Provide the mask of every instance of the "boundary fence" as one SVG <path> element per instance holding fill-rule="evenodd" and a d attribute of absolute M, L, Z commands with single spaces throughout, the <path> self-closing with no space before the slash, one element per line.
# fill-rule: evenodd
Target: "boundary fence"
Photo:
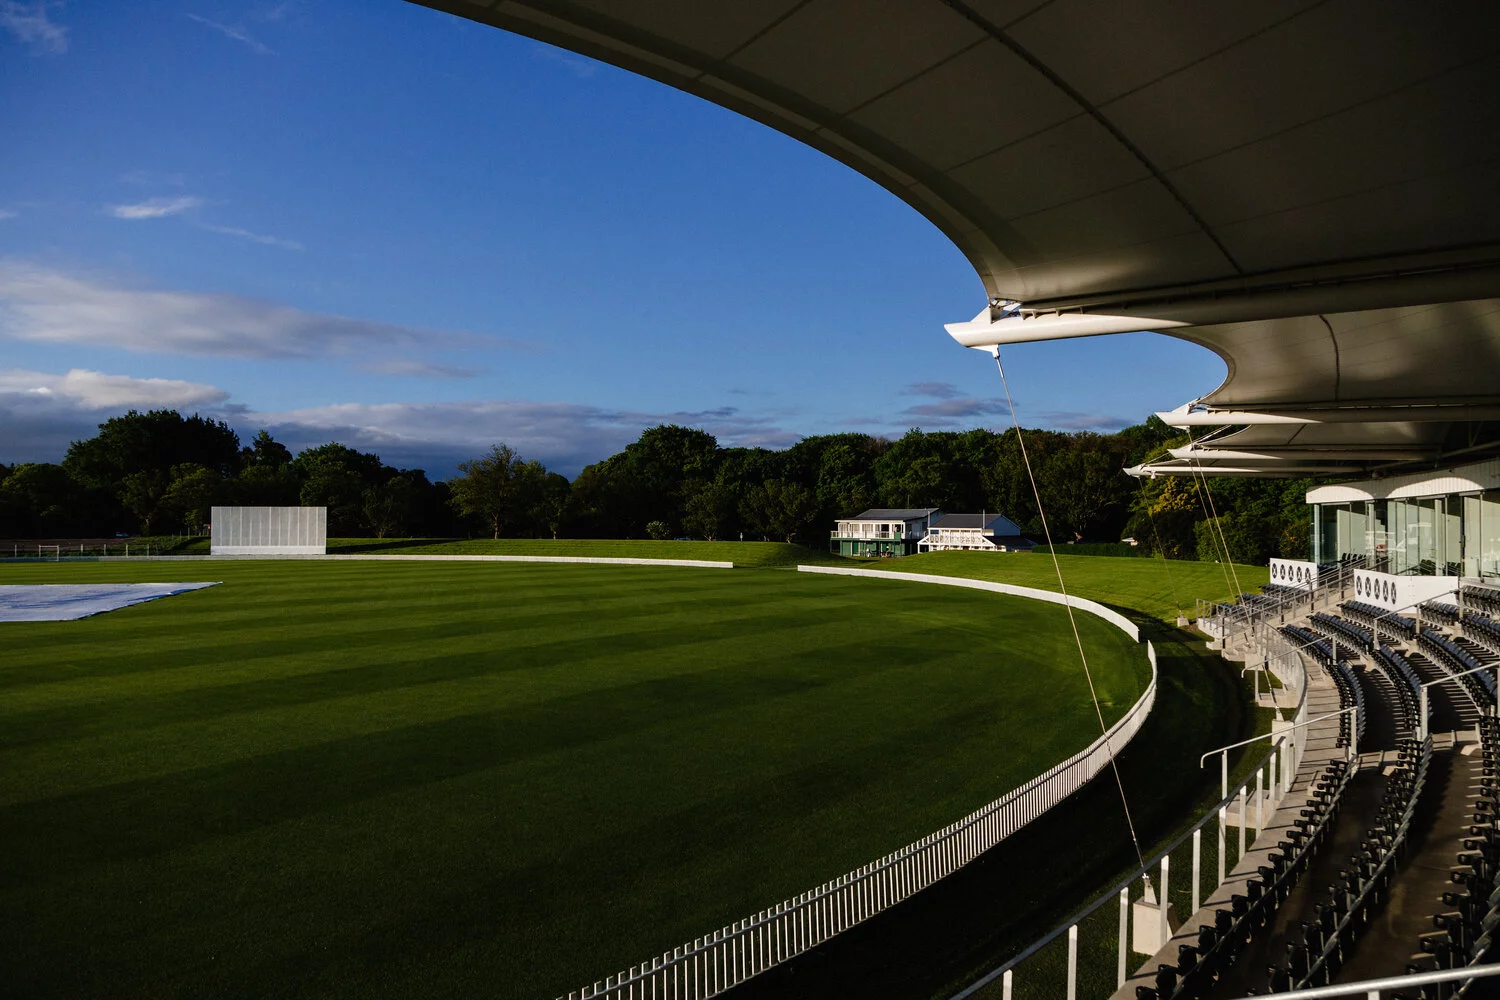
<path fill-rule="evenodd" d="M 706 1000 L 804 952 L 917 893 L 974 860 L 1079 790 L 1100 772 L 1138 733 L 1153 708 L 1157 689 L 1157 657 L 1153 644 L 1145 643 L 1152 677 L 1138 701 L 1090 746 L 973 813 L 909 845 L 820 886 L 565 996 L 569 1000 Z M 965 587 L 1062 603 L 1062 595 L 1049 591 L 965 579 L 869 570 L 800 566 L 798 571 L 836 575 L 862 576 Z M 1094 602 L 1070 597 L 1073 606 L 1108 620 L 1139 642 L 1139 629 L 1125 617 Z"/>
<path fill-rule="evenodd" d="M 851 576 L 943 585 L 974 589 L 1071 606 L 1101 618 L 1125 632 L 1136 642 L 1140 641 L 1139 628 L 1122 614 L 1091 600 L 1048 590 L 976 579 L 889 571 L 838 567 L 799 565 L 798 572 L 827 575 Z"/>

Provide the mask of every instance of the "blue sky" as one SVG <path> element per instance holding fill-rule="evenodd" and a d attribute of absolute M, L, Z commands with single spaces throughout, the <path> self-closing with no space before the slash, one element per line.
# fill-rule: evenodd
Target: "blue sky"
<path fill-rule="evenodd" d="M 170 406 L 224 417 L 245 436 L 264 426 L 295 448 L 335 439 L 444 478 L 457 462 L 500 440 L 570 476 L 663 420 L 705 427 L 726 443 L 782 447 L 813 433 L 1008 426 L 992 362 L 951 342 L 941 324 L 971 318 L 985 297 L 969 264 L 935 228 L 887 192 L 825 156 L 729 111 L 580 56 L 396 0 L 219 3 L 190 0 L 0 0 L 0 251 L 0 462 L 59 459 L 68 441 L 128 407 Z M 1164 336 L 1141 334 L 1010 348 L 1006 365 L 1025 425 L 1113 430 L 1214 388 L 1225 368 L 1211 353 Z"/>

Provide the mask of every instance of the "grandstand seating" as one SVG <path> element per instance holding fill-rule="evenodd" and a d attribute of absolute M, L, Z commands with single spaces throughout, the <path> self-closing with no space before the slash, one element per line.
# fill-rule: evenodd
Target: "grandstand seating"
<path fill-rule="evenodd" d="M 1136 986 L 1136 1000 L 1198 1000 L 1206 995 L 1239 956 L 1253 935 L 1269 926 L 1277 909 L 1288 899 L 1319 848 L 1332 836 L 1345 788 L 1353 772 L 1348 761 L 1332 759 L 1310 786 L 1308 803 L 1267 860 L 1245 884 L 1245 892 L 1232 895 L 1230 908 L 1215 909 L 1213 925 L 1201 927 L 1194 945 L 1179 945 L 1176 965 L 1164 964 L 1157 969 L 1154 986 Z M 1328 644 L 1304 629 L 1288 625 L 1281 630 L 1300 645 L 1310 642 L 1314 658 L 1325 665 L 1338 688 L 1341 710 L 1363 703 L 1359 684 L 1347 667 L 1336 660 Z M 1348 747 L 1351 733 L 1348 714 L 1341 717 L 1339 745 Z M 1289 957 L 1294 968 L 1312 966 L 1304 945 L 1301 951 Z M 1337 926 L 1336 909 L 1329 908 L 1329 926 Z M 1273 983 L 1287 969 L 1273 970 Z"/>
<path fill-rule="evenodd" d="M 1353 650 L 1355 655 L 1372 652 L 1375 644 L 1373 632 L 1366 627 L 1323 612 L 1316 612 L 1311 617 L 1310 623 L 1313 630 Z"/>
<path fill-rule="evenodd" d="M 1500 588 L 1475 585 L 1469 585 L 1461 587 L 1461 599 L 1466 608 L 1477 609 L 1490 616 L 1500 616 Z"/>
<path fill-rule="evenodd" d="M 1309 653 L 1319 664 L 1327 665 L 1336 659 L 1336 646 L 1328 640 L 1298 626 L 1286 625 L 1278 630 L 1303 652 Z"/>
<path fill-rule="evenodd" d="M 1476 707 L 1483 709 L 1493 707 L 1496 699 L 1496 678 L 1491 671 L 1486 670 L 1476 673 L 1468 672 L 1482 669 L 1484 664 L 1471 653 L 1460 646 L 1446 635 L 1430 631 L 1425 631 L 1417 637 L 1417 648 L 1432 659 L 1451 675 L 1463 675 L 1460 680 Z"/>
<path fill-rule="evenodd" d="M 1464 636 L 1500 656 L 1500 622 L 1488 615 L 1475 612 L 1466 612 L 1459 623 Z"/>
<path fill-rule="evenodd" d="M 1267 927 L 1276 910 L 1285 902 L 1308 867 L 1311 858 L 1331 834 L 1342 799 L 1342 793 L 1351 773 L 1347 761 L 1331 760 L 1312 787 L 1309 803 L 1277 849 L 1268 855 L 1269 864 L 1258 867 L 1256 874 L 1245 881 L 1244 893 L 1232 895 L 1230 908 L 1215 909 L 1213 925 L 1201 927 L 1195 945 L 1179 945 L 1177 964 L 1160 966 L 1153 986 L 1136 986 L 1136 1000 L 1195 1000 L 1204 996 L 1236 959 L 1253 934 Z"/>
<path fill-rule="evenodd" d="M 1456 624 L 1459 619 L 1459 610 L 1456 605 L 1434 601 L 1430 601 L 1420 605 L 1418 609 L 1421 619 L 1425 622 L 1430 622 L 1439 626 L 1446 626 Z"/>
<path fill-rule="evenodd" d="M 1355 601 L 1348 601 L 1340 604 L 1340 610 L 1345 617 L 1359 623 L 1372 630 L 1378 636 L 1384 636 L 1396 641 L 1408 640 L 1414 635 L 1416 623 L 1413 618 L 1385 611 L 1377 606 Z"/>
<path fill-rule="evenodd" d="M 1319 920 L 1302 924 L 1302 942 L 1289 948 L 1288 963 L 1282 970 L 1295 985 L 1327 985 L 1336 976 L 1349 949 L 1370 923 L 1370 913 L 1388 897 L 1415 807 L 1424 785 L 1431 756 L 1431 742 L 1405 738 L 1397 747 L 1397 766 L 1388 780 L 1374 824 L 1364 832 L 1359 853 L 1349 858 L 1349 868 L 1340 871 L 1338 883 L 1328 886 L 1328 901 L 1314 907 Z"/>
<path fill-rule="evenodd" d="M 1390 865 L 1382 866 L 1384 846 L 1376 835 L 1366 837 L 1361 856 L 1351 859 L 1353 874 L 1342 872 L 1340 884 L 1330 887 L 1330 903 L 1316 906 L 1317 921 L 1302 923 L 1299 939 L 1288 944 L 1284 964 L 1272 964 L 1266 971 L 1271 992 L 1282 992 L 1304 983 L 1312 976 L 1328 967 L 1326 954 L 1331 945 L 1335 953 L 1340 953 L 1340 934 L 1353 934 L 1350 928 L 1362 925 L 1365 907 L 1375 904 L 1388 883 Z M 1338 689 L 1341 710 L 1359 706 L 1358 718 L 1362 729 L 1365 715 L 1362 687 L 1343 662 L 1334 661 L 1324 665 Z M 1349 746 L 1352 729 L 1349 714 L 1340 716 L 1339 746 Z M 1301 829 L 1301 821 L 1295 821 L 1296 829 L 1288 831 L 1288 839 L 1294 839 Z M 1360 907 L 1354 915 L 1358 920 L 1350 920 L 1351 909 L 1357 902 Z"/>
<path fill-rule="evenodd" d="M 1500 793 L 1495 772 L 1500 764 L 1500 722 L 1492 717 L 1481 719 L 1479 726 L 1483 764 L 1472 820 L 1449 878 L 1454 887 L 1441 896 L 1446 910 L 1432 915 L 1433 931 L 1419 936 L 1419 951 L 1431 957 L 1408 966 L 1408 972 L 1455 968 L 1493 959 L 1493 938 L 1500 919 L 1500 832 L 1496 826 L 1496 815 L 1500 808 Z"/>
<path fill-rule="evenodd" d="M 1306 598 L 1310 596 L 1310 591 L 1308 587 L 1289 586 L 1281 584 L 1268 583 L 1261 586 L 1262 594 L 1275 598 L 1286 599 Z"/>
<path fill-rule="evenodd" d="M 1388 646 L 1382 645 L 1375 651 L 1374 660 L 1377 665 L 1384 669 L 1395 685 L 1402 704 L 1404 721 L 1408 729 L 1415 730 L 1422 681 L 1403 655 L 1393 650 Z"/>

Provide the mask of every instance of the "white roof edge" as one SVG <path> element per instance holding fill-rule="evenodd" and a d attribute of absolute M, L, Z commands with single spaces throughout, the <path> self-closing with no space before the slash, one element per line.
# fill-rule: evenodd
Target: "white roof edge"
<path fill-rule="evenodd" d="M 1489 460 L 1399 476 L 1315 487 L 1306 493 L 1306 502 L 1310 504 L 1359 502 L 1374 500 L 1431 497 L 1485 490 L 1500 490 L 1500 459 Z"/>

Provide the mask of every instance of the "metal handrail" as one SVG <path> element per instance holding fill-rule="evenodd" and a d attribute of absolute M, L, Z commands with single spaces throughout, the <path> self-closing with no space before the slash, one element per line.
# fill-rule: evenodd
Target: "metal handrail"
<path fill-rule="evenodd" d="M 1117 898 L 1120 892 L 1127 889 L 1144 876 L 1149 878 L 1151 871 L 1162 859 L 1184 844 L 1196 832 L 1230 805 L 1252 781 L 1248 776 L 1233 792 L 1223 797 L 1203 815 L 1200 821 L 1146 861 L 1141 866 L 1101 895 L 1093 902 L 1073 914 L 1047 935 L 1034 943 L 1000 967 L 994 970 L 953 996 L 950 1000 L 963 1000 L 993 982 L 1003 974 L 1051 943 L 1106 904 Z M 1277 749 L 1272 749 L 1258 762 L 1252 773 L 1259 773 L 1275 755 Z"/>
<path fill-rule="evenodd" d="M 1420 736 L 1425 739 L 1428 735 L 1429 717 L 1429 705 L 1428 688 L 1435 686 L 1455 682 L 1468 675 L 1495 671 L 1497 678 L 1497 692 L 1500 692 L 1500 667 L 1482 666 L 1458 673 L 1451 673 L 1440 679 L 1424 683 L 1419 686 Z M 1475 708 L 1484 711 L 1482 707 L 1476 704 Z M 1474 700 L 1470 692 L 1470 701 Z"/>
<path fill-rule="evenodd" d="M 1296 989 L 1277 996 L 1293 996 L 1309 1000 L 1365 995 L 1368 1000 L 1380 1000 L 1380 993 L 1385 990 L 1406 989 L 1411 987 L 1491 977 L 1500 975 L 1500 965 L 1485 965 L 1407 975 L 1307 989 Z M 1245 997 L 1238 1000 L 1258 1000 L 1253 997 Z"/>
<path fill-rule="evenodd" d="M 1227 640 L 1231 635 L 1252 629 L 1265 617 L 1285 615 L 1289 609 L 1306 601 L 1311 608 L 1332 590 L 1344 591 L 1355 571 L 1370 568 L 1364 560 L 1340 564 L 1332 576 L 1325 578 L 1321 576 L 1315 584 L 1291 594 L 1279 597 L 1267 597 L 1276 602 L 1273 607 L 1259 609 L 1239 603 L 1232 604 L 1200 600 L 1200 619 L 1202 605 L 1206 603 L 1224 610 L 1213 617 L 1219 617 L 1223 623 L 1221 638 Z M 1231 617 L 1227 612 L 1237 610 L 1242 613 L 1233 616 L 1241 626 L 1231 629 Z"/>
<path fill-rule="evenodd" d="M 1200 771 L 1208 757 L 1217 754 L 1223 754 L 1223 778 L 1220 790 L 1227 795 L 1227 751 L 1265 739 L 1283 737 L 1286 733 L 1312 725 L 1312 724 L 1353 712 L 1358 716 L 1361 705 L 1353 705 L 1346 708 L 1295 724 L 1290 725 L 1273 732 L 1259 735 L 1203 754 L 1200 758 Z M 1357 738 L 1351 741 L 1351 746 L 1348 759 L 1357 757 Z M 1279 747 L 1282 741 L 1278 739 L 1275 746 Z"/>
<path fill-rule="evenodd" d="M 1014 968 L 1065 934 L 1076 935 L 1076 927 L 1084 920 L 1125 893 L 1139 878 L 1149 880 L 1154 869 L 1191 838 L 1196 837 L 1211 820 L 1218 818 L 1220 823 L 1221 849 L 1219 854 L 1221 869 L 1219 883 L 1223 883 L 1223 825 L 1227 810 L 1237 797 L 1242 799 L 1240 828 L 1243 842 L 1245 818 L 1243 800 L 1253 782 L 1249 774 L 1232 792 L 1227 792 L 1190 828 L 1143 863 L 1130 874 L 1058 925 L 1050 932 L 1000 966 L 976 980 L 964 989 L 952 996 L 949 1000 L 965 1000 L 980 990 L 1010 974 Z M 1258 803 L 1261 792 L 1259 781 L 1266 767 L 1281 751 L 1284 734 L 1291 730 L 1282 730 L 1275 733 L 1261 735 L 1278 738 L 1278 742 L 1255 765 L 1251 773 L 1255 776 L 1256 792 Z M 1303 675 L 1296 715 L 1306 710 L 1307 686 L 1306 663 L 1302 663 Z M 1286 767 L 1293 754 L 1289 752 L 1273 765 L 1273 791 L 1278 769 Z M 1283 795 L 1291 783 L 1283 777 Z M 1295 751 L 1295 740 L 1288 750 Z M 1122 978 L 1124 965 L 1122 941 Z M 1293 728 L 1303 729 L 1304 723 Z M 1257 836 L 1262 829 L 1257 825 Z M 1238 745 L 1251 743 L 1253 739 Z"/>

